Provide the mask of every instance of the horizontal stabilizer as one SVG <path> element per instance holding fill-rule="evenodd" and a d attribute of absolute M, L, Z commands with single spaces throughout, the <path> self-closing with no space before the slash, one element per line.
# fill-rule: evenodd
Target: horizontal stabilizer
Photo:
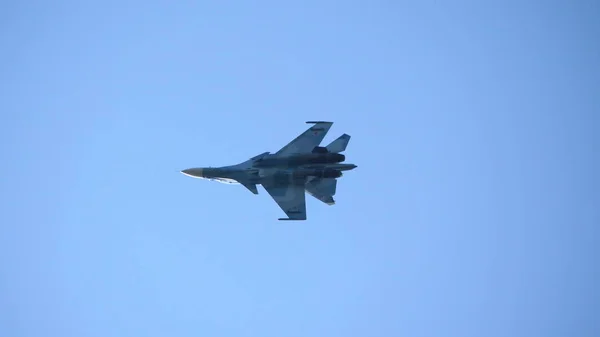
<path fill-rule="evenodd" d="M 333 197 L 336 193 L 337 179 L 331 178 L 324 178 L 322 179 L 316 179 L 309 182 L 305 185 L 306 192 L 317 199 L 328 205 L 334 205 L 335 201 Z"/>
<path fill-rule="evenodd" d="M 326 146 L 327 150 L 332 153 L 337 153 L 345 151 L 346 148 L 349 142 L 351 136 L 347 134 L 344 134 Z"/>

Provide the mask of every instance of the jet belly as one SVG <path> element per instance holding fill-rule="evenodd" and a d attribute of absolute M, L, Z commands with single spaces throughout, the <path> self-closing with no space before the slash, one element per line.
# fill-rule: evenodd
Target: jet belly
<path fill-rule="evenodd" d="M 268 169 L 260 169 L 258 175 L 260 178 L 261 183 L 265 183 L 285 184 L 300 181 L 306 182 L 308 180 L 312 178 L 338 178 L 342 176 L 342 172 L 338 170 L 326 168 L 309 168 L 299 167 L 301 168 L 283 169 L 272 168 Z"/>
<path fill-rule="evenodd" d="M 267 155 L 255 161 L 253 166 L 261 168 L 274 167 L 293 167 L 311 164 L 332 164 L 341 162 L 345 160 L 345 156 L 337 153 L 308 153 L 306 154 L 299 154 L 288 156 Z"/>

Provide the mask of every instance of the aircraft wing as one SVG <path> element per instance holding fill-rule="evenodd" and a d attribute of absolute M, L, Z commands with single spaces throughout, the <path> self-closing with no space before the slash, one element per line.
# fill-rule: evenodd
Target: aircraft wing
<path fill-rule="evenodd" d="M 306 185 L 305 188 L 308 193 L 317 199 L 329 205 L 334 205 L 336 200 L 332 199 L 336 192 L 337 179 L 333 178 L 325 178 L 321 179 L 320 178 L 309 181 Z"/>
<path fill-rule="evenodd" d="M 278 205 L 286 214 L 289 218 L 281 218 L 278 220 L 306 220 L 305 186 L 304 181 L 300 181 L 293 183 L 282 184 L 270 183 L 263 183 L 264 188 L 268 192 Z"/>
<path fill-rule="evenodd" d="M 285 156 L 300 153 L 310 153 L 315 147 L 319 145 L 326 135 L 333 123 L 320 121 L 318 122 L 310 121 L 306 124 L 315 124 L 278 151 L 275 155 Z"/>

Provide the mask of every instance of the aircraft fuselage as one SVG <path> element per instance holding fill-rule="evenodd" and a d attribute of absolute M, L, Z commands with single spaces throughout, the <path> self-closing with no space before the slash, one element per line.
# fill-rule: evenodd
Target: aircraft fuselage
<path fill-rule="evenodd" d="M 259 194 L 258 185 L 262 185 L 265 190 L 287 216 L 278 220 L 307 220 L 305 195 L 308 194 L 328 205 L 334 205 L 338 178 L 347 171 L 355 169 L 356 165 L 344 162 L 346 158 L 341 152 L 345 151 L 351 137 L 346 132 L 325 146 L 320 145 L 333 123 L 325 121 L 307 121 L 311 126 L 275 153 L 265 152 L 254 156 L 238 164 L 218 167 L 198 167 L 182 170 L 181 173 L 191 177 L 232 184 L 238 183 L 254 194 Z"/>
<path fill-rule="evenodd" d="M 263 169 L 247 167 L 243 168 L 236 165 L 212 168 L 195 168 L 184 170 L 181 172 L 191 177 L 202 178 L 227 183 L 236 183 L 241 182 L 260 183 L 272 180 L 288 180 L 299 179 L 308 177 L 323 178 L 337 178 L 342 176 L 342 171 L 347 171 L 356 168 L 356 165 L 350 164 L 336 163 L 338 164 L 321 164 L 291 168 L 283 168 L 271 167 Z"/>
<path fill-rule="evenodd" d="M 333 164 L 343 162 L 345 159 L 345 155 L 337 153 L 305 153 L 303 154 L 297 154 L 283 157 L 274 155 L 267 155 L 257 160 L 253 164 L 253 166 L 258 168 L 281 167 L 293 167 L 314 164 Z"/>

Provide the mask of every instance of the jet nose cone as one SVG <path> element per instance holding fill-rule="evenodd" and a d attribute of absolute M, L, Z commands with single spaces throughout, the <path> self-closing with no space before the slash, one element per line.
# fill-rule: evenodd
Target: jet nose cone
<path fill-rule="evenodd" d="M 191 169 L 186 169 L 181 171 L 182 174 L 192 177 L 202 177 L 203 175 L 203 169 L 201 168 L 189 168 Z"/>

